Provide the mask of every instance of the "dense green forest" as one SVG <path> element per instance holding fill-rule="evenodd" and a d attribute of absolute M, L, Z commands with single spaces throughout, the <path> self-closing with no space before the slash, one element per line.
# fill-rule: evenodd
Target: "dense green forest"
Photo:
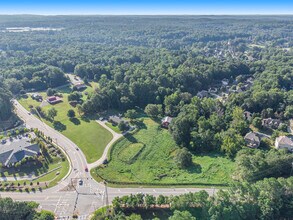
<path fill-rule="evenodd" d="M 124 17 L 84 16 L 80 17 L 60 16 L 45 17 L 37 16 L 0 16 L 1 37 L 0 42 L 0 74 L 3 80 L 12 93 L 16 94 L 25 90 L 39 90 L 58 86 L 66 83 L 65 73 L 73 72 L 87 80 L 94 80 L 100 82 L 100 90 L 83 105 L 85 113 L 97 112 L 111 108 L 117 108 L 123 110 L 132 108 L 136 106 L 144 107 L 150 103 L 164 104 L 167 114 L 175 116 L 179 113 L 182 101 L 165 99 L 169 96 L 184 93 L 188 100 L 182 99 L 185 103 L 191 101 L 187 97 L 196 95 L 198 91 L 209 88 L 220 80 L 226 78 L 233 80 L 239 75 L 244 76 L 250 74 L 255 76 L 254 86 L 248 92 L 239 94 L 232 97 L 231 103 L 239 105 L 250 111 L 259 112 L 266 108 L 272 108 L 274 112 L 284 111 L 286 107 L 292 103 L 292 92 L 288 91 L 292 85 L 292 51 L 283 49 L 292 46 L 291 37 L 292 17 L 195 17 L 189 16 L 167 17 L 140 17 L 134 16 Z M 22 31 L 16 27 L 45 28 L 52 28 L 46 31 L 36 30 Z"/>
<path fill-rule="evenodd" d="M 55 219 L 55 217 L 53 213 L 45 210 L 38 212 L 35 210 L 37 209 L 39 205 L 37 203 L 33 202 L 20 202 L 14 201 L 10 198 L 0 198 L 0 219 L 3 220 L 11 219 L 12 220 L 21 220 L 19 219 L 26 220 L 51 220 Z"/>
<path fill-rule="evenodd" d="M 1 96 L 6 102 L 1 103 L 0 119 L 3 120 L 9 116 L 10 105 L 7 101 L 9 96 L 7 90 L 14 95 L 22 94 L 28 91 L 37 91 L 60 86 L 69 82 L 64 73 L 73 73 L 83 78 L 85 82 L 97 81 L 100 87 L 84 101 L 78 110 L 89 115 L 111 109 L 115 109 L 123 112 L 139 107 L 143 109 L 148 105 L 149 109 L 159 108 L 163 111 L 151 117 L 167 115 L 175 117 L 169 129 L 177 144 L 196 152 L 220 150 L 232 157 L 245 145 L 243 137 L 249 130 L 251 122 L 243 118 L 244 111 L 250 111 L 255 122 L 270 117 L 278 119 L 284 122 L 275 132 L 286 131 L 287 120 L 293 118 L 293 93 L 292 88 L 293 68 L 292 33 L 293 17 L 287 16 L 127 16 L 0 16 L 0 77 L 5 86 L 1 86 Z M 198 93 L 215 87 L 219 98 L 212 97 L 202 98 Z M 226 80 L 229 85 L 223 85 L 220 80 Z"/>
<path fill-rule="evenodd" d="M 0 81 L 0 121 L 3 120 L 7 119 L 11 115 L 12 107 L 10 101 L 11 95 L 10 91 L 9 91 L 4 83 Z"/>

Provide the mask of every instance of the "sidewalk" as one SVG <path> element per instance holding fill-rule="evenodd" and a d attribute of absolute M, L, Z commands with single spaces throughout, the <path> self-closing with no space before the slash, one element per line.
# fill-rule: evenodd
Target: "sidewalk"
<path fill-rule="evenodd" d="M 111 147 L 116 141 L 122 137 L 123 137 L 123 134 L 119 134 L 114 131 L 107 126 L 104 121 L 102 121 L 96 120 L 97 124 L 98 123 L 112 134 L 113 136 L 112 140 L 109 142 L 105 148 L 105 149 L 101 158 L 95 162 L 87 165 L 89 170 L 100 165 L 104 162 L 105 159 L 107 159 L 108 152 Z"/>

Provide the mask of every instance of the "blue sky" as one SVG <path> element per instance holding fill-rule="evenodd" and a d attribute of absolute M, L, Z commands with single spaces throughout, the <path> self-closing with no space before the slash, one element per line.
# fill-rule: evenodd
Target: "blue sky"
<path fill-rule="evenodd" d="M 115 15 L 118 14 L 163 14 L 192 14 L 196 15 L 201 14 L 281 14 L 293 14 L 293 0 L 229 0 L 135 0 L 128 0 L 124 1 L 116 0 L 0 0 L 0 14 L 80 14 L 100 14 L 104 15 L 111 14 Z"/>

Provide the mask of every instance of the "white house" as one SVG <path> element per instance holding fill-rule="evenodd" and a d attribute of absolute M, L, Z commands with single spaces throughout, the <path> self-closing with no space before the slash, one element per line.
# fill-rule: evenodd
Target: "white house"
<path fill-rule="evenodd" d="M 293 151 L 293 143 L 292 139 L 286 136 L 280 136 L 276 138 L 275 143 L 275 148 L 278 149 L 285 149 L 285 148 L 289 150 L 289 151 Z"/>

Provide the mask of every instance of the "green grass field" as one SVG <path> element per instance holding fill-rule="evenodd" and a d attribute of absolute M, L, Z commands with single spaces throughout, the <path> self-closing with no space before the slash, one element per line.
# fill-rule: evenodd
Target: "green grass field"
<path fill-rule="evenodd" d="M 118 126 L 115 126 L 108 122 L 105 123 L 107 127 L 108 127 L 117 133 L 121 134 L 122 133 L 119 129 Z"/>
<path fill-rule="evenodd" d="M 150 183 L 155 184 L 188 184 L 192 185 L 197 184 L 226 184 L 231 182 L 232 180 L 230 176 L 234 170 L 234 162 L 227 158 L 219 154 L 215 153 L 196 155 L 193 156 L 193 166 L 185 170 L 178 169 L 173 160 L 174 152 L 177 148 L 171 136 L 167 130 L 161 128 L 159 124 L 150 119 L 144 119 L 144 125 L 138 132 L 133 135 L 126 135 L 126 137 L 117 142 L 113 147 L 109 164 L 105 167 L 99 167 L 91 173 L 97 173 L 107 180 L 129 183 L 139 183 L 146 184 Z M 131 163 L 129 163 L 129 158 L 133 158 L 135 154 L 135 160 L 132 159 Z"/>
<path fill-rule="evenodd" d="M 88 163 L 94 162 L 100 158 L 106 146 L 112 139 L 112 134 L 97 123 L 94 119 L 85 118 L 79 116 L 75 108 L 70 105 L 67 100 L 68 93 L 68 89 L 64 88 L 58 92 L 63 92 L 63 102 L 57 104 L 53 106 L 49 104 L 41 108 L 45 111 L 53 107 L 58 111 L 57 115 L 54 120 L 60 124 L 56 129 L 58 130 L 67 137 L 71 140 L 78 145 L 85 155 Z M 19 101 L 25 108 L 29 110 L 29 106 L 31 105 L 35 107 L 40 105 L 41 103 L 31 99 L 31 97 L 19 99 Z M 75 118 L 71 120 L 68 118 L 67 113 L 69 109 L 73 109 L 76 114 Z M 52 122 L 43 119 L 47 124 L 53 127 Z M 42 92 L 41 95 L 46 99 L 46 93 Z"/>
<path fill-rule="evenodd" d="M 120 152 L 118 156 L 119 156 L 119 160 L 120 160 L 127 163 L 133 163 L 134 161 L 139 155 L 143 149 L 144 148 L 144 144 L 140 143 L 134 143 L 127 146 Z"/>
<path fill-rule="evenodd" d="M 65 177 L 69 170 L 69 161 L 67 160 L 60 162 L 57 167 L 61 166 L 61 168 L 48 174 L 41 177 L 36 180 L 36 181 L 41 182 L 49 182 L 49 187 L 55 186 L 63 177 Z M 59 175 L 56 175 L 56 172 L 59 172 Z"/>

